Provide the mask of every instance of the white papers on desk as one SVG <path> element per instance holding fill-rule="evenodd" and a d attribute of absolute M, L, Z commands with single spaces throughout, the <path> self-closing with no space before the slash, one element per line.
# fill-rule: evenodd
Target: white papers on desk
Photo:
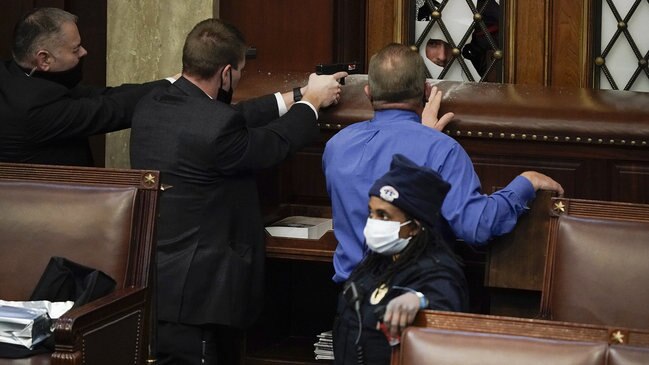
<path fill-rule="evenodd" d="M 302 216 L 290 216 L 265 227 L 266 231 L 272 236 L 281 237 L 307 239 L 319 239 L 328 231 L 332 229 L 332 221 L 330 218 L 326 218 Z"/>
<path fill-rule="evenodd" d="M 51 333 L 51 318 L 57 318 L 72 307 L 73 302 L 62 302 L 36 301 L 23 302 L 5 301 L 0 301 L 0 342 L 24 346 L 31 349 L 35 345 L 46 339 Z"/>

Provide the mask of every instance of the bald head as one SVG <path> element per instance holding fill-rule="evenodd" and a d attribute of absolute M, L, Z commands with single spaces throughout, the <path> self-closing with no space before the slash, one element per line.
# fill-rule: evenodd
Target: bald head
<path fill-rule="evenodd" d="M 404 45 L 393 43 L 385 47 L 372 57 L 369 64 L 368 78 L 369 80 L 369 89 L 373 104 L 390 103 L 415 103 L 420 104 L 425 92 L 426 73 L 424 61 L 417 52 Z"/>

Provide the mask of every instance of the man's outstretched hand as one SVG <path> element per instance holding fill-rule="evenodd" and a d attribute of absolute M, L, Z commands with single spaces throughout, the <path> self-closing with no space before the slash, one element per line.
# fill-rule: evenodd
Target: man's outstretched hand
<path fill-rule="evenodd" d="M 431 86 L 427 82 L 426 87 L 426 92 L 429 97 L 422 113 L 422 124 L 431 128 L 442 131 L 446 126 L 454 117 L 454 113 L 450 112 L 446 113 L 440 118 L 438 118 L 438 114 L 442 97 L 442 91 L 435 86 Z M 430 92 L 427 91 L 430 87 Z"/>

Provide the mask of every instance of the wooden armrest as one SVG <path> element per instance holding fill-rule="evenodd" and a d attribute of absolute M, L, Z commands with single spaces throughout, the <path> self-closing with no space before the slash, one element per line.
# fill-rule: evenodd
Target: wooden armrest
<path fill-rule="evenodd" d="M 148 288 L 121 288 L 108 295 L 69 311 L 58 319 L 55 324 L 54 333 L 56 352 L 52 355 L 56 357 L 59 352 L 69 353 L 82 351 L 82 338 L 89 336 L 101 337 L 103 331 L 111 332 L 110 325 L 133 314 L 143 313 L 138 320 L 138 327 L 143 327 L 148 313 L 147 302 Z M 107 339 L 116 342 L 116 338 Z M 137 336 L 143 335 L 137 332 Z M 83 350 L 87 350 L 84 345 Z"/>

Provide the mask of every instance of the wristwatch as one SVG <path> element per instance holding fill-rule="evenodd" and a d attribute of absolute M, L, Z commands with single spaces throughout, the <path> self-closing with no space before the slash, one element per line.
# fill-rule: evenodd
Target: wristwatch
<path fill-rule="evenodd" d="M 429 303 L 429 302 L 426 296 L 422 293 L 411 288 L 399 286 L 397 286 L 396 285 L 391 288 L 403 290 L 416 295 L 419 299 L 420 305 L 420 309 L 424 309 L 428 307 Z"/>
<path fill-rule="evenodd" d="M 429 303 L 427 298 L 426 298 L 424 294 L 418 291 L 413 291 L 414 294 L 419 298 L 420 304 L 420 309 L 424 309 L 427 308 Z"/>
<path fill-rule="evenodd" d="M 302 95 L 300 87 L 295 87 L 293 90 L 293 98 L 294 102 L 297 102 L 301 100 L 303 95 Z"/>

